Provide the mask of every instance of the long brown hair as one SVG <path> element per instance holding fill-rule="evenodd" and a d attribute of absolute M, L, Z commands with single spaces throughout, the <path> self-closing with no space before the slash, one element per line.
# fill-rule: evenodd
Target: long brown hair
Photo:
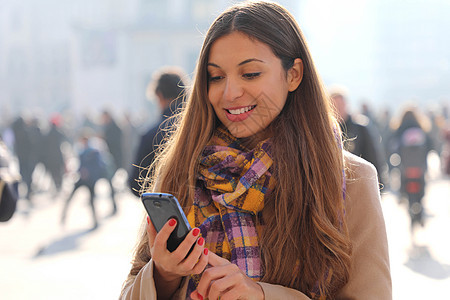
<path fill-rule="evenodd" d="M 178 117 L 173 133 L 159 154 L 148 180 L 147 190 L 155 189 L 176 195 L 187 213 L 193 201 L 198 168 L 198 159 L 219 122 L 208 99 L 208 80 L 207 65 L 210 48 L 217 39 L 234 31 L 239 31 L 270 46 L 274 54 L 279 57 L 285 70 L 291 68 L 295 58 L 302 58 L 305 73 L 299 87 L 289 94 L 284 108 L 271 125 L 277 134 L 272 138 L 272 153 L 275 163 L 274 174 L 278 185 L 265 202 L 263 214 L 264 229 L 260 237 L 264 274 L 262 281 L 294 288 L 306 293 L 318 288 L 320 295 L 333 296 L 336 291 L 348 281 L 351 249 L 343 211 L 343 174 L 344 166 L 342 152 L 340 148 L 340 133 L 321 81 L 316 71 L 303 35 L 291 14 L 277 4 L 265 2 L 246 2 L 231 7 L 217 18 L 211 26 L 203 43 L 192 88 L 185 108 Z M 126 284 L 130 284 L 137 273 L 150 259 L 147 237 L 144 231 L 135 253 L 133 266 Z"/>

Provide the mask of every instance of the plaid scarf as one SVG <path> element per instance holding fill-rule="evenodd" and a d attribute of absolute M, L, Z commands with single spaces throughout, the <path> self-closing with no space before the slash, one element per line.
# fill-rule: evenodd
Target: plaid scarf
<path fill-rule="evenodd" d="M 199 174 L 193 206 L 188 214 L 189 223 L 199 228 L 201 233 L 205 240 L 205 246 L 218 255 L 229 260 L 236 265 L 249 277 L 256 281 L 260 280 L 263 276 L 258 238 L 258 232 L 255 220 L 264 207 L 264 196 L 274 188 L 275 180 L 271 175 L 270 168 L 273 162 L 270 152 L 270 140 L 261 141 L 253 150 L 247 149 L 223 127 L 219 127 L 204 150 L 200 159 Z M 200 279 L 200 275 L 194 275 L 190 278 L 187 296 L 195 289 Z"/>
<path fill-rule="evenodd" d="M 264 208 L 264 196 L 274 189 L 275 182 L 271 172 L 272 161 L 270 139 L 262 141 L 252 150 L 248 149 L 225 128 L 219 127 L 205 148 L 200 159 L 199 175 L 196 186 L 194 202 L 188 214 L 187 219 L 192 226 L 198 227 L 205 240 L 205 247 L 239 267 L 250 278 L 258 282 L 263 276 L 258 237 L 261 228 L 254 222 Z M 202 275 L 190 275 L 186 298 L 190 300 L 190 295 L 196 288 Z M 320 294 L 318 281 L 309 293 L 312 299 L 326 300 L 326 296 Z M 345 216 L 346 183 L 344 170 L 342 170 L 343 182 L 342 188 L 343 198 L 341 217 Z M 329 284 L 332 280 L 333 272 L 329 268 L 324 275 Z M 338 133 L 335 132 L 336 138 L 342 150 Z M 300 261 L 298 260 L 294 270 L 298 269 Z M 339 220 L 342 228 L 343 220 Z"/>

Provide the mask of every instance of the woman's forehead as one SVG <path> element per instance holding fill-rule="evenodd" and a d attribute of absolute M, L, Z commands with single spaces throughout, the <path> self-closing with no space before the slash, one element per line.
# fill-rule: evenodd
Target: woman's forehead
<path fill-rule="evenodd" d="M 213 63 L 217 64 L 222 63 L 239 63 L 245 60 L 254 59 L 264 60 L 264 58 L 271 58 L 275 56 L 268 45 L 239 31 L 235 31 L 217 39 L 211 46 L 208 57 L 208 63 Z"/>

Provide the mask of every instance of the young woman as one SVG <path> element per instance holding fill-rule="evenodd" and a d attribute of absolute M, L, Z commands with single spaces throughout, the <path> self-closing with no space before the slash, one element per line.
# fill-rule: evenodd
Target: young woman
<path fill-rule="evenodd" d="M 171 219 L 158 234 L 148 219 L 136 250 L 131 271 L 122 291 L 122 299 L 289 299 L 391 299 L 391 284 L 385 227 L 381 209 L 376 172 L 372 165 L 342 150 L 339 129 L 302 34 L 293 17 L 280 5 L 264 2 L 246 2 L 229 8 L 216 19 L 208 31 L 200 54 L 193 86 L 185 107 L 170 139 L 162 148 L 144 191 L 173 193 L 179 200 L 194 228 L 174 252 L 166 251 L 166 241 L 177 223 Z"/>

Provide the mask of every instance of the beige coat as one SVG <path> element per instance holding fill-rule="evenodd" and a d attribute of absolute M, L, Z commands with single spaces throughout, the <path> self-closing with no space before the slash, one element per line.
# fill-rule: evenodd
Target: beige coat
<path fill-rule="evenodd" d="M 362 299 L 366 300 L 377 299 L 388 300 L 392 298 L 392 288 L 388 252 L 388 247 L 384 220 L 380 203 L 380 197 L 376 170 L 370 163 L 347 152 L 345 158 L 349 175 L 346 181 L 346 218 L 353 249 L 352 260 L 349 281 L 339 292 L 336 299 Z M 123 299 L 157 299 L 155 286 L 153 278 L 153 264 L 151 260 L 145 267 L 140 270 L 133 283 L 125 291 Z M 311 299 L 307 296 L 296 290 L 277 285 L 266 283 L 259 283 L 264 291 L 266 299 Z M 187 287 L 187 280 L 184 280 L 174 299 L 184 299 Z"/>

